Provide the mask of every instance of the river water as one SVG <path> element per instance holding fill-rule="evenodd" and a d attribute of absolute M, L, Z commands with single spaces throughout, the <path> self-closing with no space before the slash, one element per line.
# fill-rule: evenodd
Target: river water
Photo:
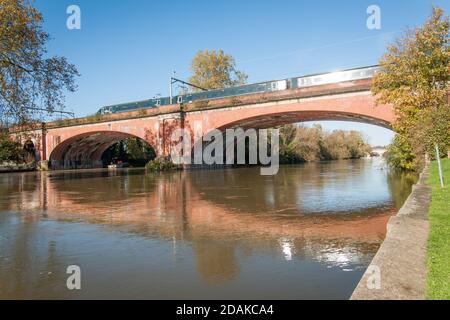
<path fill-rule="evenodd" d="M 410 193 L 414 178 L 389 172 L 380 158 L 285 166 L 273 177 L 261 176 L 258 168 L 230 169 L 149 174 L 139 169 L 50 172 L 0 175 L 0 299 L 69 299 L 92 298 L 197 299 L 348 299 L 384 238 L 388 219 L 397 212 Z M 81 271 L 81 290 L 68 290 L 68 266 L 78 266 Z"/>

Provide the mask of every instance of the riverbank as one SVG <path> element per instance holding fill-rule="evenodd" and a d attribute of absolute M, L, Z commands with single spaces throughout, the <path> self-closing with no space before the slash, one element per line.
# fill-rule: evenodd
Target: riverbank
<path fill-rule="evenodd" d="M 3 163 L 1 164 L 0 165 L 0 174 L 3 173 L 23 172 L 26 172 L 35 171 L 36 169 L 35 165 L 22 164 L 8 163 Z"/>
<path fill-rule="evenodd" d="M 397 215 L 390 219 L 387 226 L 387 236 L 351 297 L 352 300 L 421 300 L 426 298 L 427 276 L 427 246 L 429 231 L 428 214 L 431 196 L 431 187 L 426 184 L 429 175 L 427 167 L 420 177 L 418 183 L 414 186 L 411 194 Z"/>
<path fill-rule="evenodd" d="M 437 300 L 435 299 L 450 300 L 450 207 L 450 192 L 449 188 L 450 178 L 450 159 L 443 159 L 442 164 L 445 181 L 445 188 L 441 188 L 439 178 L 437 163 L 433 162 L 430 169 L 430 177 L 428 182 L 432 189 L 432 198 L 429 215 L 430 219 L 430 235 L 428 245 L 428 269 L 427 292 L 427 299 Z"/>

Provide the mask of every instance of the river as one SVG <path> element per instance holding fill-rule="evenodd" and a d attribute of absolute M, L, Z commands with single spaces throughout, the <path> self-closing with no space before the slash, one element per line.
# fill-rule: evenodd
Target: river
<path fill-rule="evenodd" d="M 70 171 L 4 174 L 0 175 L 0 299 L 133 299 L 348 299 L 385 237 L 387 220 L 397 212 L 410 193 L 414 178 L 390 172 L 379 158 L 362 160 L 325 162 L 281 167 L 277 176 L 261 176 L 259 168 L 187 171 L 151 175 L 140 169 Z M 68 290 L 66 283 L 69 276 L 67 268 L 75 265 L 81 269 L 81 290 Z"/>

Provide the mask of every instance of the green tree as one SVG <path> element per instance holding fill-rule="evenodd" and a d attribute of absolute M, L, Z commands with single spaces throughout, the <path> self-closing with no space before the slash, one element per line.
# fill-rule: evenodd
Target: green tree
<path fill-rule="evenodd" d="M 427 20 L 423 26 L 409 31 L 392 45 L 388 47 L 388 51 L 380 61 L 382 70 L 374 77 L 372 90 L 380 103 L 389 103 L 393 105 L 397 116 L 394 129 L 401 138 L 395 138 L 391 152 L 391 164 L 403 169 L 418 168 L 422 165 L 425 152 L 431 153 L 436 142 L 444 153 L 450 148 L 450 106 L 448 102 L 448 95 L 450 87 L 450 55 L 449 20 L 442 9 L 434 7 L 431 17 Z"/>
<path fill-rule="evenodd" d="M 102 159 L 106 164 L 110 164 L 113 161 L 118 161 L 129 162 L 133 166 L 144 166 L 148 162 L 156 157 L 156 154 L 153 148 L 138 138 L 129 138 L 120 141 L 109 148 L 103 155 Z"/>
<path fill-rule="evenodd" d="M 295 163 L 301 161 L 296 151 L 298 145 L 297 136 L 297 126 L 292 124 L 281 126 L 280 131 L 279 150 L 280 158 L 282 163 Z"/>
<path fill-rule="evenodd" d="M 155 158 L 156 156 L 154 149 L 140 139 L 138 138 L 130 138 L 125 141 L 125 146 L 128 158 L 128 160 L 135 163 L 139 163 L 145 165 L 149 161 Z"/>
<path fill-rule="evenodd" d="M 394 138 L 393 142 L 388 148 L 386 155 L 386 160 L 393 168 L 406 170 L 407 171 L 413 171 L 415 163 L 415 157 L 412 151 L 411 145 L 408 142 L 405 135 L 397 134 Z"/>
<path fill-rule="evenodd" d="M 42 29 L 43 19 L 41 13 L 32 6 L 30 0 L 0 0 L 0 117 L 18 124 L 30 121 L 41 112 L 36 109 L 43 109 L 50 113 L 58 109 L 62 109 L 64 105 L 64 91 L 74 92 L 76 88 L 74 78 L 79 75 L 77 69 L 63 57 L 47 57 L 46 44 L 50 36 Z"/>
<path fill-rule="evenodd" d="M 202 88 L 209 89 L 218 89 L 231 86 L 245 84 L 248 76 L 242 72 L 236 69 L 235 59 L 230 55 L 225 53 L 221 50 L 218 51 L 206 49 L 198 52 L 192 60 L 191 67 L 192 76 L 189 78 L 189 82 Z"/>
<path fill-rule="evenodd" d="M 0 162 L 10 161 L 17 162 L 20 160 L 21 152 L 22 152 L 20 143 L 13 140 L 5 133 L 0 133 Z"/>

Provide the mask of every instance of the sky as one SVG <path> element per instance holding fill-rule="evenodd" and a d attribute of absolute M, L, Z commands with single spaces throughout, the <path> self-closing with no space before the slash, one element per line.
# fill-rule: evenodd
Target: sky
<path fill-rule="evenodd" d="M 221 49 L 235 57 L 237 68 L 249 74 L 248 83 L 273 80 L 376 64 L 386 50 L 386 46 L 407 29 L 421 25 L 431 13 L 432 4 L 437 5 L 450 12 L 450 1 L 446 0 L 316 0 L 312 1 L 292 0 L 279 1 L 275 0 L 173 0 L 169 1 L 127 0 L 35 0 L 35 6 L 42 12 L 44 19 L 44 29 L 52 36 L 48 46 L 49 55 L 61 55 L 77 66 L 81 76 L 77 79 L 78 91 L 67 94 L 66 102 L 67 110 L 72 111 L 78 116 L 93 114 L 102 106 L 151 98 L 158 94 L 169 96 L 169 78 L 175 70 L 177 78 L 185 79 L 189 78 L 189 67 L 192 57 L 201 49 Z M 394 134 L 389 130 L 366 124 L 330 121 L 320 123 L 327 130 L 341 129 L 362 131 L 372 145 L 388 145 Z M 367 29 L 367 9 L 372 4 L 381 8 L 381 30 L 371 30 Z M 78 5 L 81 11 L 81 30 L 68 30 L 66 23 L 70 15 L 66 12 L 69 5 Z"/>

